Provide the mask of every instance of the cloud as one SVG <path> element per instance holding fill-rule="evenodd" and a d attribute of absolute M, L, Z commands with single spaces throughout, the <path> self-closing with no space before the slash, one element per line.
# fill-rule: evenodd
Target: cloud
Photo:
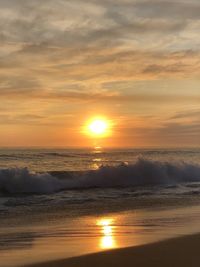
<path fill-rule="evenodd" d="M 152 17 L 147 16 L 155 6 L 160 10 L 178 8 L 184 6 L 182 2 L 177 3 L 158 1 L 77 1 L 70 2 L 61 0 L 57 1 L 48 0 L 42 1 L 5 1 L 1 0 L 0 5 L 0 35 L 3 51 L 0 60 L 0 75 L 4 75 L 13 69 L 17 76 L 24 76 L 39 83 L 45 83 L 47 75 L 51 75 L 51 85 L 58 83 L 58 79 L 62 82 L 66 77 L 70 84 L 79 81 L 85 82 L 90 80 L 97 84 L 101 79 L 105 81 L 120 79 L 144 79 L 153 78 L 165 75 L 197 75 L 199 68 L 199 52 L 196 48 L 199 39 L 198 24 L 194 30 L 188 29 L 189 20 L 177 18 L 170 19 L 163 15 Z M 181 40 L 190 40 L 191 31 L 193 32 L 192 40 L 195 40 L 195 45 L 188 43 L 187 47 L 183 47 Z M 189 5 L 188 10 L 199 5 L 193 2 Z"/>
<path fill-rule="evenodd" d="M 59 118 L 65 113 L 77 113 L 83 110 L 107 111 L 115 115 L 119 109 L 122 114 L 128 113 L 130 117 L 135 113 L 150 117 L 160 113 L 160 118 L 152 122 L 152 128 L 146 131 L 151 138 L 158 138 L 159 134 L 166 138 L 181 133 L 192 137 L 192 128 L 197 134 L 199 114 L 195 109 L 200 102 L 199 85 L 200 54 L 199 50 L 200 4 L 197 0 L 186 1 L 178 0 L 174 1 L 148 0 L 75 0 L 71 1 L 59 0 L 28 1 L 24 0 L 0 0 L 0 97 L 3 110 L 1 110 L 1 122 L 6 122 L 11 124 L 15 122 L 21 124 L 24 120 L 31 124 L 46 123 L 54 118 L 51 114 L 57 114 Z M 131 133 L 127 130 L 127 134 L 133 135 L 134 126 Z M 172 114 L 166 119 L 166 113 Z M 130 121 L 131 127 L 134 123 Z"/>
<path fill-rule="evenodd" d="M 200 145 L 200 141 L 199 137 L 200 131 L 200 125 L 199 121 L 197 122 L 184 122 L 186 123 L 177 122 L 157 121 L 156 125 L 153 118 L 149 118 L 150 122 L 148 126 L 146 123 L 133 127 L 135 128 L 129 127 L 123 129 L 123 138 L 127 139 L 130 145 L 131 141 L 132 142 L 137 145 L 137 141 L 141 146 L 159 146 L 163 148 L 170 145 L 172 146 L 179 147 L 196 146 L 196 147 Z"/>
<path fill-rule="evenodd" d="M 186 65 L 179 63 L 175 63 L 173 64 L 165 65 L 153 64 L 146 67 L 143 71 L 144 73 L 155 74 L 165 74 L 170 73 L 168 74 L 181 73 L 185 73 L 191 66 Z"/>
<path fill-rule="evenodd" d="M 200 121 L 200 110 L 198 109 L 193 109 L 191 110 L 183 111 L 176 114 L 169 119 L 172 120 L 180 120 L 185 119 L 196 120 Z"/>
<path fill-rule="evenodd" d="M 177 1 L 165 1 L 153 0 L 149 0 L 147 1 L 137 1 L 134 5 L 133 3 L 134 6 L 137 10 L 139 16 L 143 17 L 154 18 L 156 17 L 173 19 L 175 18 L 182 19 L 186 19 L 199 20 L 200 16 L 200 5 L 199 1 L 195 1 L 193 0 L 189 2 L 179 0 Z"/>
<path fill-rule="evenodd" d="M 22 114 L 14 115 L 10 113 L 6 113 L 2 114 L 1 113 L 0 111 L 0 124 L 3 125 L 36 125 L 41 124 L 45 121 L 45 117 L 39 115 L 31 114 Z"/>
<path fill-rule="evenodd" d="M 0 2 L 1 11 L 0 12 L 0 26 L 2 24 L 0 37 L 2 42 L 17 42 L 35 44 L 35 45 L 45 43 L 49 45 L 66 46 L 78 46 L 99 45 L 99 43 L 112 45 L 126 43 L 128 39 L 141 45 L 146 46 L 143 40 L 139 41 L 138 37 L 149 40 L 148 46 L 157 39 L 159 33 L 159 38 L 166 39 L 166 35 L 172 35 L 179 33 L 187 28 L 188 23 L 184 14 L 195 12 L 195 14 L 198 14 L 199 5 L 195 4 L 184 5 L 183 3 L 158 2 L 116 1 L 81 1 L 75 1 L 71 2 L 62 0 L 56 1 L 46 0 L 42 2 L 37 0 L 35 1 L 8 1 L 8 5 L 5 0 Z M 173 18 L 166 16 L 166 9 L 170 14 L 177 14 L 176 10 L 182 10 L 183 17 L 177 18 L 177 16 Z M 155 9 L 155 16 L 153 15 Z"/>
<path fill-rule="evenodd" d="M 200 124 L 199 122 L 177 123 L 170 122 L 166 123 L 161 127 L 153 130 L 151 134 L 149 134 L 149 138 L 153 137 L 157 138 L 158 142 L 165 143 L 170 143 L 173 145 L 182 145 L 182 147 L 185 147 L 189 145 L 193 145 L 195 144 L 196 146 L 200 145 L 199 135 L 200 133 Z"/>

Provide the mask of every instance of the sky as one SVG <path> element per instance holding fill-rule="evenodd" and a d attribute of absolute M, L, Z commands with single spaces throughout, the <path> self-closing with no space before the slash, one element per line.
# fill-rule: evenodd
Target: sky
<path fill-rule="evenodd" d="M 84 147 L 93 145 L 94 140 L 82 133 L 82 129 L 86 122 L 96 116 L 104 116 L 112 126 L 112 134 L 100 141 L 106 146 L 113 147 L 147 147 L 151 146 L 166 147 L 200 147 L 200 70 L 200 37 L 199 33 L 200 23 L 200 0 L 176 0 L 172 1 L 158 0 L 51 0 L 0 0 L 0 146 L 57 146 L 61 147 L 76 146 Z"/>

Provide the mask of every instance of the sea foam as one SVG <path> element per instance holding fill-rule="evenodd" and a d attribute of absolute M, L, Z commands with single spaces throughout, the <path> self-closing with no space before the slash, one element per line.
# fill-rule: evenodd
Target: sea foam
<path fill-rule="evenodd" d="M 181 162 L 182 163 L 173 163 L 147 160 L 140 158 L 134 163 L 128 165 L 123 163 L 117 166 L 102 166 L 97 170 L 93 170 L 82 173 L 78 172 L 74 172 L 69 175 L 69 172 L 57 172 L 53 175 L 49 173 L 34 173 L 25 168 L 0 169 L 0 191 L 13 194 L 20 193 L 29 193 L 44 194 L 56 192 L 63 190 L 76 189 L 97 188 L 132 187 L 137 186 L 160 185 L 158 186 L 167 185 L 174 185 L 179 183 L 200 182 L 200 165 Z"/>

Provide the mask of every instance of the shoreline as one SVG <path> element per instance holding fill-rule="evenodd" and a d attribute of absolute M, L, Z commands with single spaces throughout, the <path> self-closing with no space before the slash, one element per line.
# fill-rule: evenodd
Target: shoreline
<path fill-rule="evenodd" d="M 200 243 L 200 233 L 188 235 L 169 239 L 153 243 L 132 247 L 109 250 L 102 252 L 85 255 L 66 259 L 28 265 L 24 265 L 24 267 L 90 267 L 94 266 L 97 267 L 108 266 L 119 267 L 123 266 L 128 267 L 136 266 L 141 267 L 145 266 L 164 267 L 174 266 L 179 267 L 188 267 L 188 266 L 192 267 L 199 266 L 200 262 L 200 255 L 199 251 Z"/>

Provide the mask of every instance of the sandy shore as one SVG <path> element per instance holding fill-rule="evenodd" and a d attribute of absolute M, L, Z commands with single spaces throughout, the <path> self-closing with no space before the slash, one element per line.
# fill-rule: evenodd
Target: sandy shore
<path fill-rule="evenodd" d="M 177 266 L 186 267 L 193 267 L 200 266 L 200 233 L 199 234 L 181 237 L 146 245 L 135 247 L 126 248 L 107 251 L 73 258 L 51 262 L 43 263 L 41 264 L 29 265 L 29 267 L 94 267 L 92 266 L 99 267 L 107 266 L 114 267 L 122 267 L 120 266 L 130 267 L 134 266 L 141 267 L 146 266 L 161 267 L 179 267 Z"/>

